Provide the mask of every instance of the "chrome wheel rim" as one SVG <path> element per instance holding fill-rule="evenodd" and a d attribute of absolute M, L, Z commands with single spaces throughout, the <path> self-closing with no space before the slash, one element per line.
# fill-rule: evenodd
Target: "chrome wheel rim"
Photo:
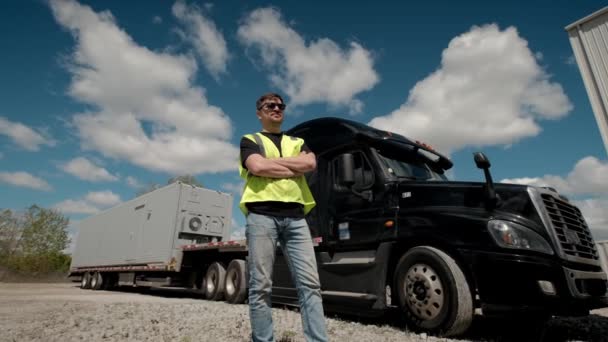
<path fill-rule="evenodd" d="M 235 285 L 238 281 L 238 275 L 236 271 L 232 270 L 231 269 L 226 278 L 226 293 L 229 295 L 233 295 L 236 291 L 236 285 Z"/>
<path fill-rule="evenodd" d="M 406 295 L 406 303 L 410 311 L 417 317 L 424 320 L 431 320 L 435 318 L 440 314 L 445 302 L 445 296 L 442 283 L 439 276 L 435 270 L 426 264 L 415 264 L 409 268 L 406 274 L 403 291 Z"/>
<path fill-rule="evenodd" d="M 218 279 L 217 272 L 214 270 L 207 274 L 206 281 L 206 287 L 207 293 L 212 294 L 215 292 L 217 285 Z"/>

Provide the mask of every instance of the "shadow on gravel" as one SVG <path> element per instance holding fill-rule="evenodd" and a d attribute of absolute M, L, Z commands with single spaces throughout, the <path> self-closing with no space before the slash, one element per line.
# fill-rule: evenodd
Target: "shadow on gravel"
<path fill-rule="evenodd" d="M 477 315 L 474 320 L 469 330 L 465 335 L 452 338 L 456 340 L 471 341 L 504 342 L 559 342 L 574 341 L 597 342 L 608 342 L 608 317 L 593 314 L 585 317 L 554 317 L 543 323 L 537 323 L 511 320 L 504 318 L 491 318 Z M 328 314 L 329 317 L 358 322 L 363 324 L 388 325 L 398 329 L 406 330 L 405 323 L 397 309 L 391 309 L 385 316 L 377 318 L 364 318 L 338 314 Z"/>
<path fill-rule="evenodd" d="M 608 342 L 608 317 L 593 314 L 583 317 L 554 317 L 540 325 L 532 322 L 518 321 L 502 318 L 493 318 L 477 315 L 474 320 L 468 332 L 464 335 L 454 339 L 466 341 L 511 342 L 559 342 L 574 341 L 597 342 Z M 398 309 L 391 309 L 383 316 L 375 318 L 361 317 L 346 314 L 326 313 L 326 317 L 366 324 L 370 324 L 382 326 L 388 325 L 398 329 L 405 330 L 405 323 Z M 205 298 L 201 293 L 190 290 L 167 288 L 120 287 L 111 291 L 157 296 L 168 298 L 178 298 L 201 299 Z M 297 311 L 297 308 L 283 305 L 275 305 L 274 307 L 286 310 Z"/>

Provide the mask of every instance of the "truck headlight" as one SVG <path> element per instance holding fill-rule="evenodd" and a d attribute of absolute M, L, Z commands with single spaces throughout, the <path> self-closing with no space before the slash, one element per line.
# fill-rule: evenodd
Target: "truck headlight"
<path fill-rule="evenodd" d="M 547 241 L 537 233 L 528 228 L 513 222 L 498 220 L 490 220 L 488 223 L 488 229 L 490 234 L 498 245 L 502 247 L 508 248 L 530 250 L 536 251 L 548 254 L 553 254 L 553 250 Z"/>

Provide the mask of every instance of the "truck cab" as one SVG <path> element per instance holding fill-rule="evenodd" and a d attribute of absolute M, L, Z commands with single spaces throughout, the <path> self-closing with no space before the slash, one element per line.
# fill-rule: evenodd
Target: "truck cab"
<path fill-rule="evenodd" d="M 608 305 L 606 280 L 591 233 L 579 209 L 553 189 L 511 184 L 493 184 L 489 170 L 490 162 L 481 154 L 476 156 L 477 165 L 485 172 L 485 182 L 454 182 L 447 179 L 445 172 L 453 166 L 451 161 L 428 146 L 394 133 L 378 130 L 356 122 L 335 118 L 322 118 L 303 123 L 288 131 L 288 135 L 302 137 L 317 157 L 317 169 L 306 176 L 318 206 L 307 217 L 312 234 L 318 244 L 315 248 L 324 304 L 327 310 L 360 315 L 381 315 L 388 307 L 398 307 L 412 329 L 449 336 L 461 334 L 469 328 L 476 309 L 481 309 L 484 315 L 534 313 L 536 317 L 573 313 L 586 314 L 592 309 Z M 296 303 L 297 296 L 284 262 L 277 258 L 273 294 L 275 302 Z"/>

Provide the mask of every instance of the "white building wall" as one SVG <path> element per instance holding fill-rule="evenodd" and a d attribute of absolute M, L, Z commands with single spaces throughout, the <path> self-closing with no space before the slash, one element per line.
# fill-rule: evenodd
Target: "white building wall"
<path fill-rule="evenodd" d="M 607 153 L 608 153 L 608 35 L 608 7 L 606 7 L 566 27 L 573 50 L 575 58 L 580 70 L 584 83 Z"/>

